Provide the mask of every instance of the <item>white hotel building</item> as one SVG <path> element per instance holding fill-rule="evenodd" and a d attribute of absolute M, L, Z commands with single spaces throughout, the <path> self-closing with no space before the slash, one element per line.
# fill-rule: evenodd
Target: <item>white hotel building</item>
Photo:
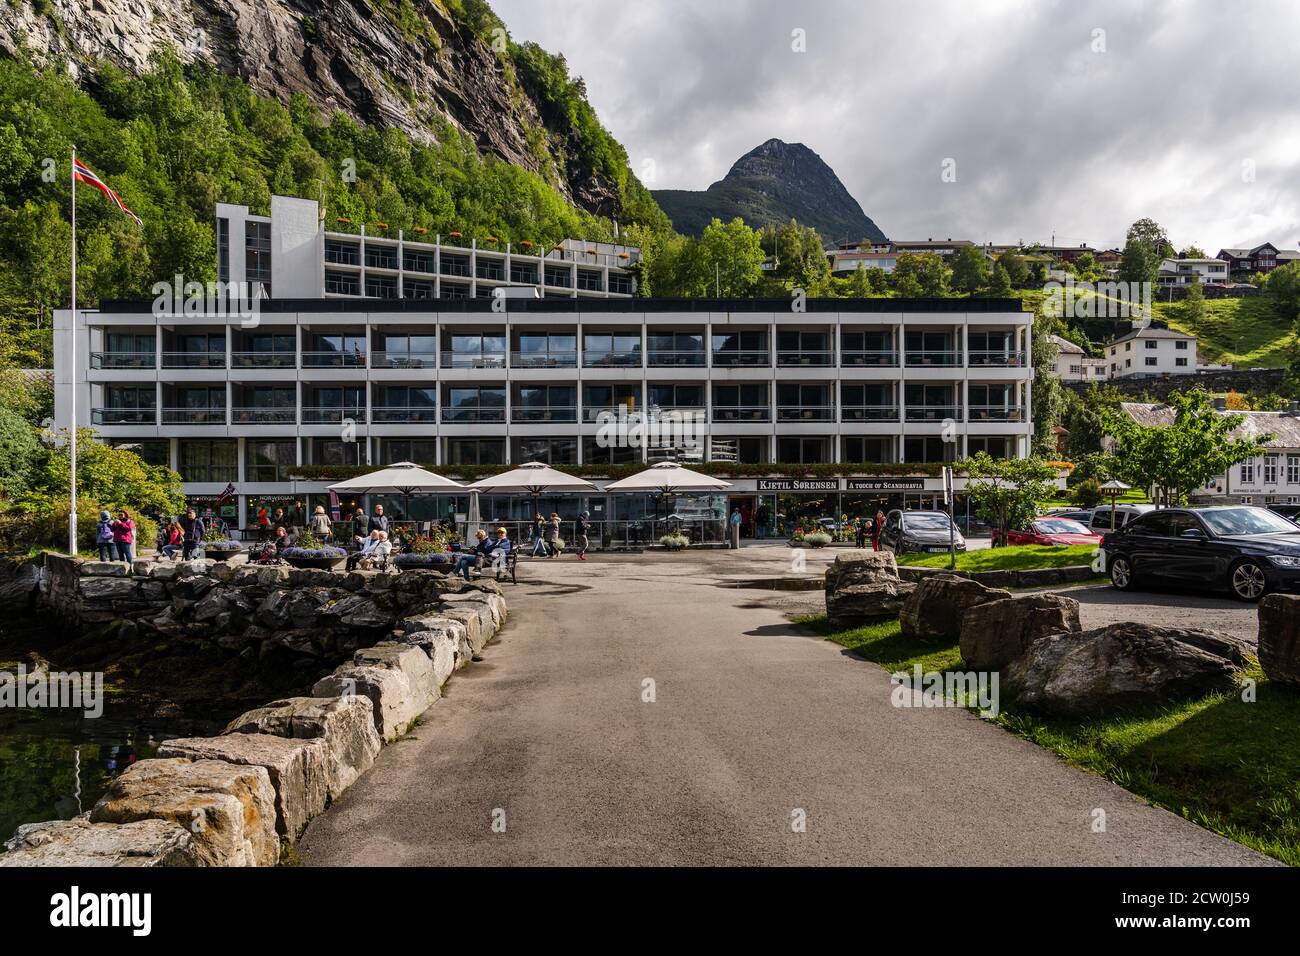
<path fill-rule="evenodd" d="M 134 445 L 150 460 L 176 468 L 194 499 L 211 499 L 233 483 L 242 525 L 262 500 L 318 499 L 330 481 L 301 466 L 373 466 L 407 460 L 436 465 L 630 462 L 656 457 L 655 449 L 606 446 L 598 436 L 602 412 L 682 413 L 701 422 L 697 460 L 800 463 L 937 462 L 984 450 L 999 456 L 1026 456 L 1032 431 L 1030 344 L 1033 317 L 1015 300 L 809 300 L 804 313 L 772 300 L 663 300 L 631 298 L 633 249 L 570 242 L 543 257 L 324 230 L 311 203 L 276 198 L 270 219 L 248 216 L 243 207 L 219 206 L 222 276 L 265 283 L 270 294 L 252 320 L 177 315 L 148 301 L 108 303 L 79 313 L 75 331 L 68 310 L 56 313 L 56 421 L 66 428 L 74 388 L 79 425 L 93 427 L 105 441 Z M 493 300 L 492 288 L 528 286 L 526 297 Z M 737 481 L 737 491 L 777 491 L 750 479 Z M 70 362 L 69 334 L 76 335 L 76 362 Z M 331 275 L 355 276 L 342 286 Z"/>

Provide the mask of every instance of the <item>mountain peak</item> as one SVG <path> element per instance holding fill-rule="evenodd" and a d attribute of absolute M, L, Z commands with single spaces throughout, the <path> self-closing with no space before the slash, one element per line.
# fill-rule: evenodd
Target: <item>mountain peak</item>
<path fill-rule="evenodd" d="M 838 179 L 832 168 L 806 145 L 770 138 L 738 159 L 723 178 L 702 192 L 679 190 L 656 190 L 654 196 L 679 231 L 697 236 L 713 217 L 727 221 L 740 215 L 751 227 L 780 224 L 793 219 L 815 228 L 826 242 L 867 239 L 883 240 L 885 236 Z"/>

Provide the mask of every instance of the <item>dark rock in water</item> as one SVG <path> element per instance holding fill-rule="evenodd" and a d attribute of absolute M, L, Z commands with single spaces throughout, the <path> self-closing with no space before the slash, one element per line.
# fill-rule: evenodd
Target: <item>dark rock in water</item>
<path fill-rule="evenodd" d="M 1236 689 L 1251 646 L 1243 640 L 1212 632 L 1126 622 L 1077 633 L 1054 634 L 1038 639 L 1006 669 L 1005 689 L 1020 703 L 1045 712 L 1070 715 L 1103 713 L 1203 696 Z"/>

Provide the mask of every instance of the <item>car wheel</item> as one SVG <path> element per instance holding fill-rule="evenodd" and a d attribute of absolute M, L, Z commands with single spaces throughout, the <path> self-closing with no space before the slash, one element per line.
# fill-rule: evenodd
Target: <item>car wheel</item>
<path fill-rule="evenodd" d="M 1243 601 L 1254 602 L 1259 600 L 1267 590 L 1267 578 L 1261 566 L 1251 560 L 1245 560 L 1234 566 L 1230 572 L 1229 581 L 1230 587 L 1234 596 Z"/>
<path fill-rule="evenodd" d="M 1110 575 L 1113 586 L 1118 590 L 1125 591 L 1132 590 L 1135 586 L 1135 577 L 1130 560 L 1125 556 L 1115 556 L 1110 561 Z"/>

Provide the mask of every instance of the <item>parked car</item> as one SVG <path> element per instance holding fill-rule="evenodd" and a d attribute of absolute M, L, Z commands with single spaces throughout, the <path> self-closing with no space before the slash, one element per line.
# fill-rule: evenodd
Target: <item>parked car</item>
<path fill-rule="evenodd" d="M 1130 521 L 1142 515 L 1155 510 L 1155 506 L 1151 504 L 1128 504 L 1124 505 L 1104 505 L 1094 509 L 1087 523 L 1090 529 L 1095 533 L 1104 535 L 1112 529 L 1112 511 L 1114 511 L 1114 528 L 1118 529 L 1123 527 Z"/>
<path fill-rule="evenodd" d="M 1077 521 L 1058 516 L 1042 516 L 1031 521 L 1026 529 L 1007 532 L 1007 543 L 1011 545 L 1100 545 L 1101 535 L 1093 533 L 1087 526 Z"/>
<path fill-rule="evenodd" d="M 1086 526 L 1090 524 L 1091 518 L 1093 513 L 1093 509 L 1076 509 L 1055 513 L 1050 513 L 1054 517 L 1064 518 L 1064 519 L 1076 521 Z"/>
<path fill-rule="evenodd" d="M 1248 506 L 1219 506 L 1201 509 L 1160 509 L 1131 520 L 1123 528 L 1105 535 L 1101 546 L 1113 585 L 1120 590 L 1132 590 L 1147 582 L 1226 590 L 1241 600 L 1256 601 L 1269 591 L 1296 590 L 1300 585 L 1300 527 L 1265 508 Z"/>
<path fill-rule="evenodd" d="M 1282 516 L 1294 522 L 1300 522 L 1300 505 L 1290 504 L 1274 504 L 1267 506 L 1269 510 Z"/>
<path fill-rule="evenodd" d="M 896 509 L 888 513 L 881 535 L 881 544 L 898 553 L 923 552 L 944 552 L 949 550 L 950 540 L 955 542 L 956 551 L 966 551 L 966 542 L 960 531 L 954 526 L 945 512 L 937 511 L 904 511 Z"/>

